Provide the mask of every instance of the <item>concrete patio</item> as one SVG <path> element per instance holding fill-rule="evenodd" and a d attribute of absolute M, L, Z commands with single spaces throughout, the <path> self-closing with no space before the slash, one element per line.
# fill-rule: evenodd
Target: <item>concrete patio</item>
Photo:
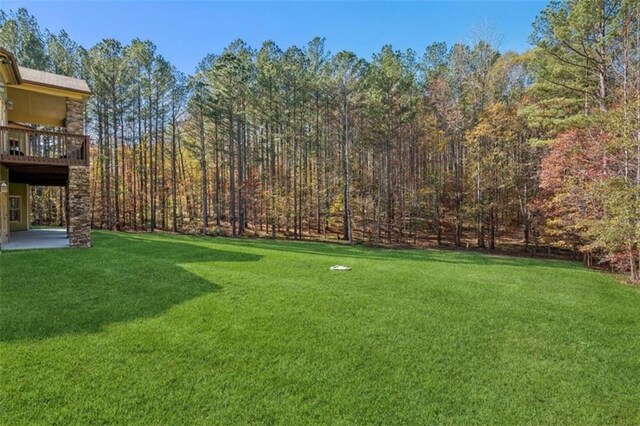
<path fill-rule="evenodd" d="M 45 229 L 33 229 L 26 231 L 21 231 L 11 232 L 9 238 L 10 242 L 2 246 L 2 250 L 17 250 L 38 249 L 65 248 L 69 247 L 69 241 L 66 228 L 47 228 Z"/>

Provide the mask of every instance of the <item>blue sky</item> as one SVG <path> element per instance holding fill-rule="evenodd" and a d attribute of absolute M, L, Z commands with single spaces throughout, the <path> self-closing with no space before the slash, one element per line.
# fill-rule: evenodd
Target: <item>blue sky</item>
<path fill-rule="evenodd" d="M 384 1 L 299 1 L 295 2 L 255 1 L 224 2 L 220 1 L 87 1 L 83 2 L 25 1 L 0 0 L 0 6 L 4 11 L 25 7 L 37 18 L 41 26 L 56 32 L 64 28 L 73 38 L 87 48 L 104 38 L 116 38 L 125 43 L 136 37 L 152 40 L 158 47 L 158 51 L 181 70 L 190 74 L 206 53 L 218 53 L 232 40 L 240 37 L 254 47 L 259 47 L 263 40 L 272 39 L 283 49 L 291 45 L 304 45 L 316 35 L 324 37 L 329 51 L 350 50 L 367 59 L 384 44 L 390 44 L 397 49 L 412 48 L 421 53 L 428 44 L 437 41 L 452 43 L 471 40 L 478 28 L 492 27 L 500 39 L 500 49 L 521 51 L 528 48 L 527 38 L 531 30 L 531 23 L 547 1 L 416 1 L 410 2 Z"/>

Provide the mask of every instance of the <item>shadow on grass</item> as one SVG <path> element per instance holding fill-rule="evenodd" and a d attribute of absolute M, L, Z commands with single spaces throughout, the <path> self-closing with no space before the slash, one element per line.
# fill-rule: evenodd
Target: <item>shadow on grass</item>
<path fill-rule="evenodd" d="M 215 262 L 244 262 L 260 260 L 260 255 L 217 250 L 190 243 L 184 240 L 160 241 L 153 237 L 131 237 L 126 234 L 100 233 L 94 236 L 94 248 L 86 250 L 40 250 L 4 253 L 0 256 L 0 341 L 38 340 L 64 335 L 100 332 L 107 325 L 157 316 L 174 306 L 202 295 L 220 290 L 219 286 L 187 271 L 181 266 L 188 263 Z"/>

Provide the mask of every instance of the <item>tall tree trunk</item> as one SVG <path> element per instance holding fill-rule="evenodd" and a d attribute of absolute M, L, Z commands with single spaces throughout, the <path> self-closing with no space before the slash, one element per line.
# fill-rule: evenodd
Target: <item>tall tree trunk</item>
<path fill-rule="evenodd" d="M 343 239 L 352 244 L 352 228 L 351 221 L 350 198 L 350 186 L 349 163 L 348 153 L 349 131 L 349 109 L 347 96 L 345 96 L 343 100 L 342 111 L 342 140 L 341 147 L 342 151 L 343 185 Z"/>
<path fill-rule="evenodd" d="M 234 127 L 233 110 L 228 110 L 229 132 L 229 196 L 230 200 L 229 211 L 229 215 L 232 228 L 232 236 L 237 237 L 236 208 L 236 189 L 235 172 L 234 145 Z"/>
<path fill-rule="evenodd" d="M 198 131 L 199 138 L 200 158 L 201 180 L 201 204 L 202 224 L 201 235 L 207 235 L 208 231 L 208 210 L 207 173 L 206 151 L 205 140 L 205 117 L 201 105 L 199 113 L 199 133 Z"/>

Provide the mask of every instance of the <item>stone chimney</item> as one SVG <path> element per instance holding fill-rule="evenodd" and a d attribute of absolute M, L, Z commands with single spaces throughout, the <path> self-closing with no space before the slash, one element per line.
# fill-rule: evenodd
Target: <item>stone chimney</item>
<path fill-rule="evenodd" d="M 67 133 L 76 134 L 84 134 L 84 116 L 83 111 L 84 109 L 83 102 L 70 99 L 66 99 L 66 114 L 65 125 Z"/>

